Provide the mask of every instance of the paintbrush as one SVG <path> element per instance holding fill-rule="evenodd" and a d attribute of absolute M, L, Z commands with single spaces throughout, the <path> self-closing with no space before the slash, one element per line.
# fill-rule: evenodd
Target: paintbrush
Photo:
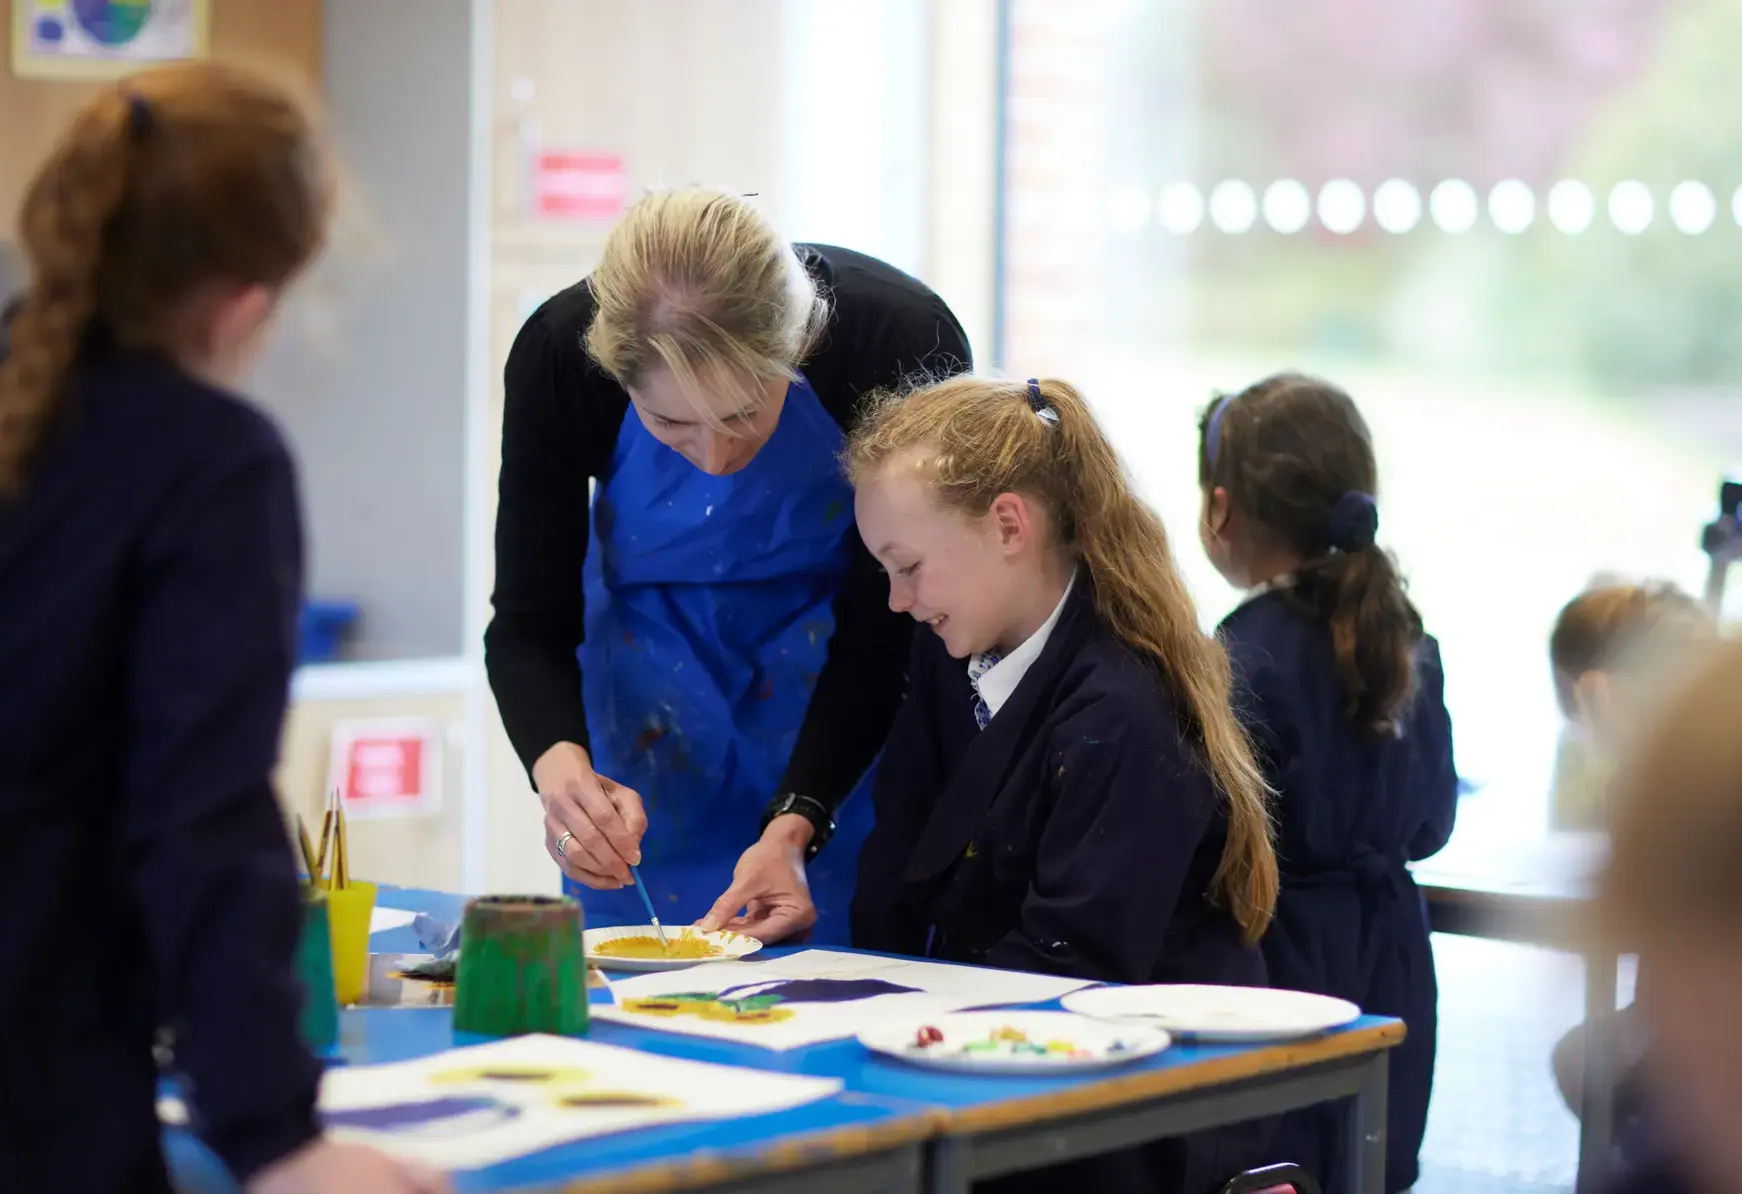
<path fill-rule="evenodd" d="M 342 890 L 348 886 L 349 880 L 348 853 L 348 833 L 340 793 L 335 790 L 332 795 L 335 811 L 335 855 L 332 888 Z"/>
<path fill-rule="evenodd" d="M 327 863 L 331 846 L 334 826 L 334 811 L 330 794 L 324 808 L 320 841 L 315 863 L 315 870 L 310 874 L 311 882 L 321 886 L 328 886 L 325 881 Z"/>
<path fill-rule="evenodd" d="M 635 886 L 646 909 L 661 943 L 662 949 L 668 952 L 670 947 L 666 934 L 656 914 L 649 894 L 640 876 L 638 867 L 632 865 L 630 869 Z"/>
<path fill-rule="evenodd" d="M 318 872 L 315 852 L 302 817 L 296 814 L 296 827 L 299 847 L 309 885 L 314 886 Z"/>

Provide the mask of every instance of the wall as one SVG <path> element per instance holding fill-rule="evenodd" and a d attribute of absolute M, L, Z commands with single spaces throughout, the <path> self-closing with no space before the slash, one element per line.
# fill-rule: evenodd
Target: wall
<path fill-rule="evenodd" d="M 96 83 L 16 78 L 11 72 L 12 0 L 0 0 L 0 240 L 12 239 L 17 208 L 29 176 L 51 148 L 68 119 L 101 85 Z M 276 72 L 310 85 L 318 83 L 321 59 L 321 0 L 218 0 L 213 6 L 210 49 L 214 58 Z"/>
<path fill-rule="evenodd" d="M 297 312 L 259 375 L 259 394 L 284 426 L 300 462 L 309 540 L 310 594 L 356 600 L 364 607 L 355 654 L 363 658 L 412 658 L 461 654 L 466 400 L 469 206 L 470 0 L 372 0 L 329 7 L 323 34 L 323 75 L 332 134 L 348 178 L 331 252 L 297 298 Z"/>
<path fill-rule="evenodd" d="M 965 329 L 981 372 L 994 366 L 994 299 L 997 250 L 997 141 L 999 66 L 997 58 L 998 0 L 929 0 L 928 118 L 929 160 L 923 213 L 927 244 L 924 277 L 952 308 Z"/>
<path fill-rule="evenodd" d="M 856 0 L 785 0 L 783 7 L 783 101 L 780 107 L 783 153 L 777 200 L 783 230 L 794 240 L 841 244 L 877 256 L 915 275 L 925 273 L 927 261 L 926 181 L 930 165 L 925 154 L 930 70 L 923 49 L 927 40 L 927 0 L 881 0 L 875 5 Z M 852 82 L 841 86 L 841 47 L 852 46 Z"/>
<path fill-rule="evenodd" d="M 446 890 L 461 889 L 465 699 L 463 690 L 370 696 L 302 699 L 295 701 L 283 736 L 282 761 L 275 779 L 286 816 L 300 814 L 312 836 L 318 836 L 327 788 L 330 734 L 336 722 L 351 719 L 421 717 L 433 719 L 448 737 L 441 756 L 442 802 L 439 814 L 387 821 L 347 821 L 351 873 L 367 881 Z"/>

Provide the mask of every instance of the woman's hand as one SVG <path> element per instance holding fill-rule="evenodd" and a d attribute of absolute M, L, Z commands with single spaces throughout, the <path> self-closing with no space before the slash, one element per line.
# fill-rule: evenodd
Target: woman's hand
<path fill-rule="evenodd" d="M 262 1170 L 247 1183 L 246 1194 L 447 1194 L 451 1187 L 447 1177 L 435 1171 L 403 1163 L 373 1149 L 355 1144 L 337 1143 L 327 1139 L 318 1139 Z"/>
<path fill-rule="evenodd" d="M 772 820 L 759 841 L 744 852 L 735 867 L 732 885 L 696 927 L 704 931 L 728 930 L 756 938 L 766 943 L 777 942 L 808 930 L 816 922 L 816 912 L 809 893 L 803 855 L 814 830 L 808 820 L 795 814 L 785 814 Z"/>
<path fill-rule="evenodd" d="M 568 876 L 587 887 L 606 890 L 619 888 L 631 882 L 629 867 L 640 863 L 640 844 L 647 822 L 639 794 L 594 772 L 589 753 L 577 744 L 561 741 L 547 750 L 535 763 L 532 775 L 545 809 L 546 850 Z"/>

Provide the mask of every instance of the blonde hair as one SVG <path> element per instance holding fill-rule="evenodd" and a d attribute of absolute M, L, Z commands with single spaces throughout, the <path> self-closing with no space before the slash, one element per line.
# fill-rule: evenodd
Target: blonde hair
<path fill-rule="evenodd" d="M 1626 948 L 1674 934 L 1715 929 L 1731 934 L 1742 921 L 1742 702 L 1742 644 L 1724 642 L 1709 653 L 1704 663 L 1662 708 L 1639 747 L 1623 763 L 1612 788 L 1615 807 L 1610 856 L 1598 888 L 1598 924 L 1614 942 Z"/>
<path fill-rule="evenodd" d="M 1705 608 L 1677 587 L 1664 582 L 1619 583 L 1606 576 L 1563 606 L 1550 636 L 1550 657 L 1559 707 L 1569 720 L 1579 720 L 1577 688 L 1580 677 L 1589 672 L 1619 670 L 1661 685 L 1665 674 L 1688 662 L 1697 650 L 1717 638 L 1715 621 Z"/>
<path fill-rule="evenodd" d="M 599 365 L 625 386 L 636 386 L 650 369 L 663 365 L 688 394 L 698 393 L 697 370 L 711 363 L 742 379 L 796 379 L 796 371 L 826 328 L 830 306 L 794 251 L 754 206 L 736 195 L 691 187 L 649 194 L 634 204 L 607 238 L 600 263 L 588 280 L 598 309 L 586 334 L 586 348 Z"/>
<path fill-rule="evenodd" d="M 1164 526 L 1158 516 L 1136 496 L 1120 461 L 1078 391 L 1061 380 L 1035 383 L 1056 424 L 1031 407 L 1029 387 L 1017 382 L 961 377 L 879 401 L 849 441 L 846 465 L 855 484 L 863 483 L 896 454 L 923 448 L 922 468 L 940 506 L 974 517 L 983 516 L 1000 493 L 1018 493 L 1043 505 L 1064 544 L 1074 550 L 1092 580 L 1097 614 L 1114 634 L 1153 666 L 1170 689 L 1191 732 L 1202 745 L 1211 779 L 1228 802 L 1228 837 L 1210 894 L 1232 913 L 1249 944 L 1263 935 L 1274 909 L 1279 883 L 1267 804 L 1268 791 L 1246 736 L 1231 707 L 1231 668 L 1223 646 L 1201 628 L 1193 601 L 1175 566 Z"/>
<path fill-rule="evenodd" d="M 308 115 L 291 93 L 236 68 L 200 61 L 140 71 L 100 92 L 83 107 L 27 187 L 17 222 L 31 280 L 10 330 L 10 349 L 0 369 L 0 500 L 16 495 L 23 487 L 26 469 L 62 400 L 67 375 L 87 332 L 98 323 L 125 345 L 171 350 L 175 319 L 185 303 L 211 282 L 282 287 L 316 255 L 327 232 L 332 187 L 329 165 Z"/>

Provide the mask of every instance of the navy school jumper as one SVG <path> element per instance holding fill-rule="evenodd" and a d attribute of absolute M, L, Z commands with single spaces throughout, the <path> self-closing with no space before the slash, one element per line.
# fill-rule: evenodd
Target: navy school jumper
<path fill-rule="evenodd" d="M 965 661 L 952 658 L 928 628 L 915 633 L 909 695 L 896 720 L 875 789 L 876 821 L 862 851 L 852 914 L 854 944 L 865 948 L 950 961 L 1122 983 L 1171 982 L 1265 985 L 1265 968 L 1259 948 L 1243 943 L 1237 923 L 1207 895 L 1225 841 L 1226 811 L 1164 681 L 1097 619 L 1089 578 L 1081 574 L 1042 653 L 984 731 L 977 727 Z M 1201 1194 L 1264 1159 L 1268 1125 L 1250 1123 L 981 1184 L 987 1190 L 1160 1191 Z"/>

